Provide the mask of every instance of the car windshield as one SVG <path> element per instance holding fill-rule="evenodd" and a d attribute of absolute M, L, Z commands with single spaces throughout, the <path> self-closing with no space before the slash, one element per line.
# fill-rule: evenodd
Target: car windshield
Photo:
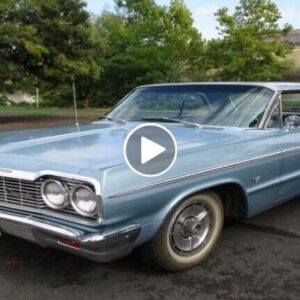
<path fill-rule="evenodd" d="M 189 122 L 201 125 L 224 126 L 249 128 L 258 126 L 270 101 L 274 95 L 273 91 L 265 87 L 248 85 L 212 85 L 214 84 L 202 85 L 187 85 L 149 86 L 138 88 L 122 101 L 108 116 L 112 118 L 127 121 L 146 121 L 171 122 L 178 121 Z"/>

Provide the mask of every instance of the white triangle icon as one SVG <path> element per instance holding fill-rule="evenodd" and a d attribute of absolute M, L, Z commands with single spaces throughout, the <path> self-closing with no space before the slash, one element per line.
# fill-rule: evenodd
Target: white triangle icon
<path fill-rule="evenodd" d="M 166 151 L 166 148 L 154 142 L 147 138 L 143 137 L 141 137 L 141 164 L 144 164 L 148 162 L 162 153 Z"/>

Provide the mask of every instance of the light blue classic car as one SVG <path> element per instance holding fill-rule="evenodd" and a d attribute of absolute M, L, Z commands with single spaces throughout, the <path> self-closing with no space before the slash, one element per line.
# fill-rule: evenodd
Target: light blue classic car
<path fill-rule="evenodd" d="M 249 218 L 300 194 L 300 84 L 284 83 L 192 83 L 186 84 L 151 85 L 138 87 L 123 99 L 107 116 L 96 122 L 86 125 L 2 133 L 0 135 L 0 231 L 34 242 L 42 246 L 58 248 L 100 262 L 108 262 L 126 255 L 136 248 L 139 256 L 145 261 L 168 271 L 178 271 L 194 266 L 209 256 L 216 245 L 222 230 L 224 217 Z M 171 165 L 162 172 L 153 176 L 136 172 L 126 157 L 125 143 L 131 132 L 145 124 L 165 130 L 174 138 L 177 150 Z M 146 167 L 157 160 L 156 165 L 165 165 L 160 152 L 169 151 L 155 141 L 139 136 L 147 142 L 143 160 L 136 154 L 136 163 Z M 158 151 L 151 155 L 152 150 Z"/>

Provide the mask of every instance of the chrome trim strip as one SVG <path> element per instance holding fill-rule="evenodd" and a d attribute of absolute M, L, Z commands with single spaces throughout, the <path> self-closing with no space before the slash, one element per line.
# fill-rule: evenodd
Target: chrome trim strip
<path fill-rule="evenodd" d="M 279 99 L 279 112 L 280 124 L 280 128 L 283 128 L 284 127 L 283 120 L 283 109 L 282 96 L 282 92 L 280 92 Z M 271 120 L 271 115 L 270 118 Z"/>
<path fill-rule="evenodd" d="M 130 194 L 147 190 L 155 187 L 162 186 L 166 184 L 171 184 L 175 183 L 179 181 L 204 175 L 217 171 L 220 171 L 224 169 L 236 167 L 243 165 L 243 164 L 262 160 L 266 158 L 270 158 L 275 157 L 282 154 L 281 150 L 264 156 L 261 156 L 237 162 L 238 163 L 231 163 L 220 165 L 216 167 L 206 169 L 176 176 L 169 179 L 163 180 L 139 187 L 129 189 L 114 193 L 109 195 L 108 198 L 113 198 L 130 195 Z"/>
<path fill-rule="evenodd" d="M 84 219 L 82 216 L 73 214 L 68 214 L 62 211 L 62 212 L 52 210 L 48 209 L 43 209 L 39 210 L 34 208 L 28 207 L 22 207 L 17 205 L 4 203 L 0 205 L 0 209 L 2 208 L 15 209 L 22 212 L 33 213 L 43 216 L 58 218 L 62 220 L 72 222 L 78 224 L 92 226 L 97 226 L 101 224 L 103 220 L 101 219 L 103 218 L 93 219 Z"/>
<path fill-rule="evenodd" d="M 136 225 L 131 225 L 121 229 L 112 231 L 107 233 L 101 234 L 93 234 L 86 237 L 81 240 L 81 243 L 87 244 L 91 244 L 96 243 L 107 240 L 108 239 L 116 238 L 121 235 L 127 235 L 125 234 L 131 235 L 129 234 L 135 231 L 139 231 L 141 227 L 139 226 L 141 225 L 134 224 Z"/>
<path fill-rule="evenodd" d="M 52 234 L 53 234 L 65 237 L 72 239 L 76 239 L 83 234 L 81 232 L 74 229 L 66 228 L 62 226 L 57 224 L 53 225 L 44 221 L 43 222 L 39 222 L 34 220 L 29 217 L 21 217 L 13 215 L 2 213 L 0 211 L 0 219 L 20 223 L 24 225 L 30 226 L 41 229 Z"/>
<path fill-rule="evenodd" d="M 300 146 L 294 146 L 296 147 L 292 147 L 286 150 L 282 151 L 282 155 L 283 155 L 295 152 L 296 151 L 300 150 Z"/>
<path fill-rule="evenodd" d="M 265 82 L 245 82 L 247 81 L 241 82 L 237 82 L 229 81 L 225 82 L 220 81 L 222 82 L 197 82 L 177 83 L 172 83 L 154 84 L 142 85 L 135 88 L 136 89 L 150 87 L 170 86 L 189 86 L 193 85 L 197 86 L 210 85 L 214 85 L 218 86 L 223 85 L 229 86 L 227 85 L 236 85 L 241 86 L 241 85 L 257 87 L 262 87 L 267 88 L 275 92 L 278 90 L 274 84 L 269 84 Z"/>
<path fill-rule="evenodd" d="M 138 192 L 142 192 L 150 189 L 168 184 L 172 184 L 182 180 L 184 180 L 212 173 L 217 171 L 221 171 L 225 169 L 230 168 L 238 167 L 245 164 L 279 156 L 281 156 L 295 152 L 300 150 L 300 145 L 283 151 L 279 151 L 264 155 L 248 159 L 243 160 L 235 163 L 231 163 L 220 165 L 219 166 L 202 170 L 176 176 L 169 179 L 158 181 L 151 184 L 139 187 L 133 188 L 128 189 L 108 195 L 108 198 L 115 198 L 129 195 Z"/>
<path fill-rule="evenodd" d="M 32 217 L 22 217 L 14 215 L 4 213 L 0 212 L 0 220 L 4 220 L 28 226 L 32 229 L 42 230 L 53 235 L 62 237 L 77 241 L 84 245 L 92 245 L 92 244 L 104 241 L 108 239 L 115 238 L 124 234 L 129 234 L 135 231 L 140 230 L 140 226 L 136 224 L 132 225 L 105 233 L 102 234 L 98 233 L 87 235 L 85 235 L 83 231 L 60 225 L 59 224 L 36 220 Z"/>
<path fill-rule="evenodd" d="M 282 92 L 279 91 L 275 92 L 267 107 L 260 123 L 258 127 L 260 129 L 266 129 L 267 125 L 268 125 L 268 121 L 272 111 L 278 100 L 281 93 Z"/>

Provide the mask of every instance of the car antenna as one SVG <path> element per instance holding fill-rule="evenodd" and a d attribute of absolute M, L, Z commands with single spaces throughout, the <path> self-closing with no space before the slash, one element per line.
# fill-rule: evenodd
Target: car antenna
<path fill-rule="evenodd" d="M 76 89 L 75 78 L 73 74 L 72 79 L 72 83 L 73 95 L 73 99 L 75 114 L 75 124 L 78 128 L 79 127 L 78 112 L 77 104 Z"/>

